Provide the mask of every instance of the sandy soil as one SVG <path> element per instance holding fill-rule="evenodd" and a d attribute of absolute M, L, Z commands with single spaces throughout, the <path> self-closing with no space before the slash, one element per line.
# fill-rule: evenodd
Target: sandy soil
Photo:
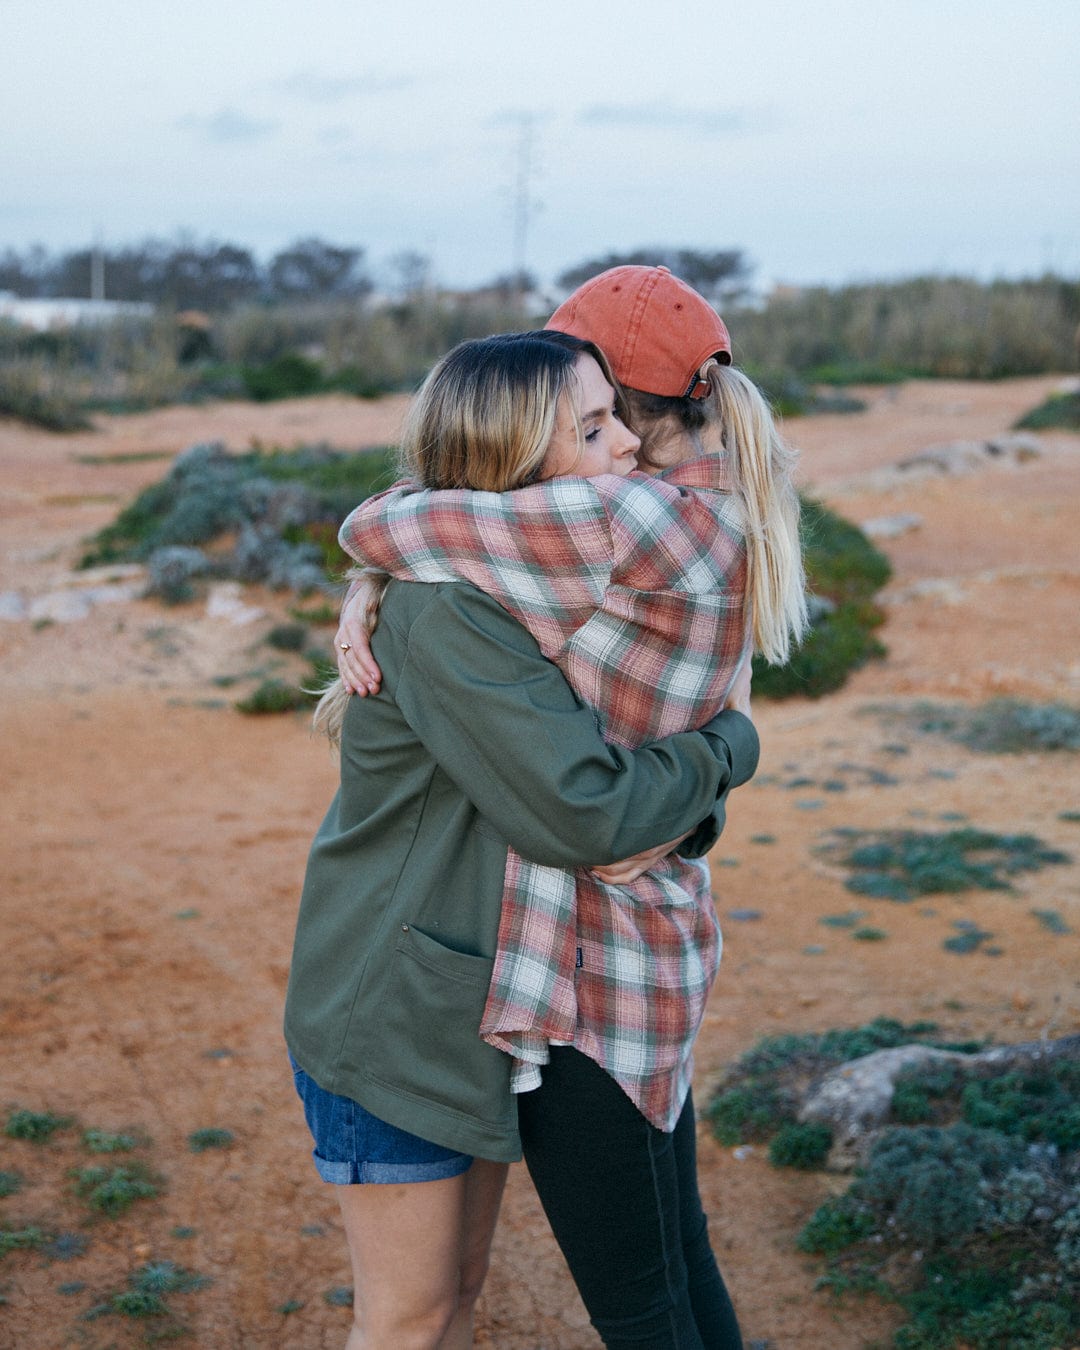
<path fill-rule="evenodd" d="M 278 1032 L 294 915 L 308 841 L 334 788 L 335 765 L 300 717 L 244 718 L 230 704 L 276 656 L 260 639 L 285 610 L 283 597 L 247 594 L 266 614 L 247 626 L 208 616 L 203 603 L 173 609 L 117 597 L 70 623 L 28 617 L 44 596 L 109 579 L 72 576 L 81 542 L 191 442 L 223 438 L 232 447 L 317 440 L 352 448 L 392 439 L 402 405 L 330 398 L 262 407 L 227 405 L 100 420 L 95 431 L 61 438 L 0 422 L 0 591 L 13 618 L 0 621 L 0 738 L 6 823 L 0 896 L 0 1107 L 49 1110 L 97 1128 L 145 1132 L 141 1156 L 167 1179 L 167 1189 L 119 1219 L 88 1224 L 70 1192 L 68 1169 L 123 1159 L 86 1155 L 74 1125 L 43 1146 L 0 1137 L 0 1170 L 22 1174 L 22 1190 L 0 1201 L 0 1226 L 78 1234 L 83 1254 L 16 1252 L 0 1259 L 0 1347 L 137 1346 L 151 1323 L 82 1317 L 143 1261 L 171 1260 L 212 1278 L 210 1287 L 170 1299 L 198 1347 L 340 1347 L 349 1314 L 323 1297 L 350 1280 L 333 1194 L 315 1179 Z M 833 827 L 934 826 L 953 812 L 990 829 L 1024 830 L 1080 855 L 1080 831 L 1059 814 L 1078 807 L 1075 764 L 1065 756 L 982 756 L 893 724 L 879 709 L 918 699 L 976 701 L 999 693 L 1080 703 L 1080 437 L 1047 434 L 1041 458 L 958 477 L 905 478 L 882 471 L 935 442 L 1000 434 L 1055 383 L 1034 378 L 986 386 L 939 383 L 869 391 L 865 414 L 791 422 L 806 484 L 857 522 L 914 511 L 923 525 L 882 544 L 895 564 L 883 637 L 890 651 L 831 699 L 759 705 L 764 752 L 759 778 L 736 798 L 714 871 L 719 912 L 758 910 L 759 918 L 727 920 L 725 960 L 699 1044 L 696 1094 L 702 1103 L 725 1065 L 766 1033 L 850 1025 L 879 1015 L 936 1020 L 948 1036 L 1016 1039 L 1080 1030 L 1080 879 L 1075 865 L 1037 873 L 1011 893 L 971 893 L 908 906 L 854 900 L 814 848 Z M 701 1129 L 701 1171 L 715 1242 L 749 1342 L 781 1350 L 850 1350 L 887 1339 L 896 1314 L 877 1302 L 834 1304 L 814 1289 L 816 1266 L 794 1248 L 794 1235 L 837 1179 L 775 1172 L 760 1152 L 722 1149 Z M 514 1169 L 477 1339 L 500 1350 L 586 1350 L 596 1344 L 522 1169 Z M 992 931 L 999 954 L 952 955 L 941 946 L 959 919 Z M 858 907 L 888 939 L 863 943 L 820 919 Z M 232 1148 L 191 1152 L 188 1135 L 212 1126 L 233 1132 Z M 1054 937 L 1031 910 L 1057 909 L 1074 932 Z"/>

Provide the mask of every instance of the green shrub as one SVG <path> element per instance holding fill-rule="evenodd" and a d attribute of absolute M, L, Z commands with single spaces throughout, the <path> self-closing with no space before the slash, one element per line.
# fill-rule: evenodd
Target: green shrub
<path fill-rule="evenodd" d="M 749 1141 L 770 1139 L 792 1126 L 791 1140 L 804 1142 L 812 1136 L 795 1119 L 800 1087 L 807 1079 L 831 1067 L 879 1050 L 918 1041 L 927 1042 L 936 1030 L 934 1023 L 922 1022 L 905 1025 L 893 1019 L 878 1018 L 859 1028 L 830 1030 L 824 1033 L 788 1034 L 763 1038 L 731 1068 L 707 1105 L 704 1112 L 718 1141 L 727 1146 Z M 786 1139 L 780 1151 L 788 1147 Z"/>
<path fill-rule="evenodd" d="M 0 1228 L 0 1258 L 12 1251 L 34 1249 L 42 1247 L 48 1240 L 47 1234 L 35 1226 L 29 1226 L 21 1229 Z"/>
<path fill-rule="evenodd" d="M 770 1143 L 769 1152 L 770 1163 L 778 1167 L 789 1167 L 805 1170 L 817 1170 L 823 1165 L 832 1145 L 832 1131 L 828 1126 L 820 1124 L 789 1122 L 782 1126 Z"/>
<path fill-rule="evenodd" d="M 1009 1073 L 995 1078 L 972 1081 L 964 1087 L 961 1100 L 964 1119 L 972 1126 L 994 1130 L 1009 1136 L 1018 1135 L 1025 1140 L 1051 1143 L 1064 1150 L 1080 1151 L 1080 1063 L 1058 1060 L 1037 1071 Z"/>
<path fill-rule="evenodd" d="M 46 1142 L 57 1132 L 70 1127 L 73 1122 L 71 1117 L 62 1117 L 50 1112 L 41 1113 L 23 1109 L 15 1109 L 9 1116 L 4 1132 L 8 1137 L 38 1143 Z"/>
<path fill-rule="evenodd" d="M 237 710 L 247 715 L 269 715 L 292 712 L 309 705 L 312 697 L 302 689 L 275 678 L 264 680 L 247 698 L 236 701 L 234 705 Z"/>
<path fill-rule="evenodd" d="M 929 1123 L 942 1114 L 946 1103 L 951 1101 L 955 1107 L 963 1079 L 959 1068 L 946 1064 L 910 1071 L 900 1075 L 895 1082 L 891 1108 L 891 1118 L 899 1124 L 912 1125 Z"/>
<path fill-rule="evenodd" d="M 1080 432 L 1080 390 L 1066 393 L 1053 395 L 1042 404 L 1021 417 L 1015 424 L 1016 429 L 1042 430 L 1047 429 L 1062 429 Z"/>
<path fill-rule="evenodd" d="M 862 1206 L 848 1195 L 828 1199 L 821 1205 L 799 1234 L 797 1241 L 799 1249 L 810 1253 L 831 1255 L 865 1239 L 875 1228 L 875 1219 L 869 1209 Z"/>
<path fill-rule="evenodd" d="M 754 657 L 753 672 L 754 693 L 768 698 L 781 699 L 796 696 L 821 697 L 842 687 L 850 673 L 871 660 L 885 656 L 885 648 L 872 632 L 882 621 L 879 613 L 864 605 L 844 605 L 832 613 L 824 615 L 811 629 L 783 667 L 770 666 L 760 657 Z"/>
<path fill-rule="evenodd" d="M 268 645 L 278 650 L 293 652 L 302 651 L 306 643 L 308 630 L 305 625 L 298 623 L 276 625 L 268 632 L 265 639 Z"/>
<path fill-rule="evenodd" d="M 188 1145 L 191 1152 L 201 1153 L 211 1149 L 226 1149 L 231 1147 L 235 1140 L 233 1133 L 227 1129 L 214 1127 L 200 1129 L 193 1132 L 188 1136 Z"/>
<path fill-rule="evenodd" d="M 1073 1193 L 1069 1178 L 1075 1178 L 1075 1148 L 1033 1155 L 1015 1124 L 1026 1119 L 1032 1093 L 1025 1103 L 1014 1097 L 993 1123 L 1010 1125 L 1011 1133 L 958 1122 L 946 1128 L 926 1127 L 888 1130 L 874 1145 L 867 1165 L 844 1194 L 822 1204 L 797 1240 L 801 1249 L 827 1257 L 830 1266 L 821 1283 L 837 1292 L 873 1285 L 902 1304 L 910 1319 L 896 1334 L 894 1345 L 912 1350 L 1020 1350 L 1056 1350 L 1074 1343 L 1080 1330 L 1080 1208 L 1064 1209 Z M 995 1079 L 1003 1096 L 1010 1096 L 1008 1081 L 1014 1074 Z"/>
<path fill-rule="evenodd" d="M 1048 909 L 1033 909 L 1029 912 L 1036 918 L 1045 930 L 1056 935 L 1064 935 L 1070 933 L 1072 930 L 1059 911 Z"/>
<path fill-rule="evenodd" d="M 757 657 L 754 664 L 754 691 L 767 697 L 782 698 L 799 695 L 817 698 L 842 686 L 850 672 L 885 652 L 874 633 L 884 617 L 871 601 L 875 593 L 888 580 L 892 570 L 886 557 L 854 526 L 812 499 L 803 499 L 800 529 L 809 590 L 825 604 L 801 645 L 793 651 L 790 661 L 784 667 L 771 667 Z"/>
<path fill-rule="evenodd" d="M 783 418 L 831 413 L 853 413 L 865 411 L 867 405 L 864 401 L 841 392 L 823 392 L 812 387 L 812 383 L 790 371 L 764 372 L 750 370 L 748 374 L 752 376 L 776 414 Z M 837 384 L 843 381 L 820 381 Z"/>
<path fill-rule="evenodd" d="M 990 1211 L 982 1183 L 998 1179 L 1023 1160 L 1024 1150 L 993 1131 L 978 1131 L 962 1123 L 946 1128 L 927 1126 L 889 1129 L 873 1147 L 864 1173 L 852 1186 L 852 1195 L 895 1223 L 900 1233 L 927 1251 L 949 1246 L 974 1232 Z"/>
<path fill-rule="evenodd" d="M 248 395 L 256 401 L 261 402 L 287 398 L 308 396 L 322 391 L 326 387 L 323 372 L 319 364 L 295 352 L 285 352 L 261 366 L 247 366 L 242 371 L 242 380 Z"/>
<path fill-rule="evenodd" d="M 0 416 L 11 417 L 31 425 L 55 432 L 68 432 L 85 429 L 90 426 L 72 380 L 41 361 L 18 361 L 0 366 Z"/>
<path fill-rule="evenodd" d="M 219 444 L 194 445 L 175 459 L 166 478 L 145 488 L 113 521 L 95 536 L 82 560 L 83 567 L 122 561 L 144 562 L 160 556 L 161 550 L 177 550 L 166 557 L 183 562 L 177 582 L 182 587 L 202 570 L 301 590 L 328 583 L 327 571 L 340 571 L 345 558 L 336 544 L 337 529 L 345 515 L 374 491 L 389 484 L 393 475 L 392 456 L 387 448 L 350 453 L 315 445 L 291 451 L 257 451 L 231 455 Z M 231 549 L 215 548 L 212 565 L 195 547 L 231 540 Z"/>
<path fill-rule="evenodd" d="M 0 1169 L 0 1198 L 5 1198 L 16 1193 L 21 1189 L 24 1180 L 20 1173 Z"/>
<path fill-rule="evenodd" d="M 82 1137 L 83 1146 L 93 1153 L 109 1153 L 130 1151 L 138 1147 L 141 1141 L 135 1134 L 113 1132 L 94 1128 L 85 1130 Z"/>
<path fill-rule="evenodd" d="M 317 605 L 304 607 L 293 607 L 288 611 L 292 618 L 303 624 L 323 627 L 330 626 L 337 627 L 339 620 L 339 608 L 329 603 L 325 603 Z"/>
<path fill-rule="evenodd" d="M 718 1141 L 725 1146 L 731 1146 L 746 1140 L 765 1138 L 776 1128 L 776 1123 L 785 1119 L 790 1109 L 783 1104 L 774 1085 L 751 1079 L 742 1086 L 715 1094 L 709 1105 L 706 1113 Z"/>
<path fill-rule="evenodd" d="M 922 702 L 899 714 L 884 709 L 889 716 L 900 716 L 921 732 L 940 735 L 977 752 L 993 754 L 1080 750 L 1080 710 L 1060 703 L 1034 704 L 1010 698 L 1001 698 L 973 708 L 953 707 Z"/>
<path fill-rule="evenodd" d="M 891 566 L 888 560 L 858 528 L 813 499 L 804 499 L 802 505 L 801 528 L 807 571 L 813 593 L 824 595 L 838 603 L 869 600 L 891 577 Z"/>
<path fill-rule="evenodd" d="M 968 827 L 944 832 L 889 830 L 873 832 L 839 831 L 819 850 L 824 856 L 837 860 L 854 874 L 845 882 L 846 888 L 860 895 L 904 901 L 925 894 L 961 892 L 972 889 L 1013 890 L 1009 877 L 1071 861 L 1067 854 L 1049 847 L 1033 835 L 1000 835 Z"/>
<path fill-rule="evenodd" d="M 153 1174 L 142 1164 L 135 1163 L 114 1168 L 96 1167 L 77 1169 L 72 1173 L 75 1193 L 93 1209 L 109 1217 L 115 1217 L 125 1212 L 139 1199 L 156 1197 L 162 1189 L 161 1179 Z"/>
<path fill-rule="evenodd" d="M 171 1339 L 184 1334 L 184 1329 L 176 1320 L 166 1298 L 168 1294 L 198 1291 L 211 1283 L 210 1278 L 188 1270 L 170 1261 L 161 1261 L 143 1265 L 129 1275 L 127 1289 L 110 1295 L 106 1301 L 92 1308 L 86 1315 L 90 1319 L 112 1314 L 136 1319 L 149 1318 L 172 1318 L 172 1325 L 151 1339 Z"/>
<path fill-rule="evenodd" d="M 925 1277 L 914 1290 L 900 1296 L 900 1301 L 911 1316 L 911 1321 L 899 1329 L 893 1342 L 898 1350 L 955 1350 L 965 1346 L 973 1350 L 1059 1350 L 1070 1343 L 1075 1324 L 1067 1306 L 1049 1299 L 1017 1300 L 1015 1289 L 1002 1296 L 1002 1283 L 1010 1283 L 992 1263 L 976 1269 L 954 1261 L 942 1260 L 928 1264 Z"/>

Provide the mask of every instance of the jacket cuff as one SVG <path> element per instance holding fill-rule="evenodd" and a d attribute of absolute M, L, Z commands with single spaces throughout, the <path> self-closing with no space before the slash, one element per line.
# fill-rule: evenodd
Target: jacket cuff
<path fill-rule="evenodd" d="M 702 732 L 707 738 L 716 753 L 727 760 L 730 768 L 730 778 L 720 787 L 713 810 L 702 820 L 691 834 L 677 846 L 676 853 L 687 858 L 698 858 L 706 855 L 717 843 L 726 822 L 726 801 L 729 790 L 746 782 L 752 777 L 758 765 L 760 746 L 757 732 L 752 721 L 734 710 L 726 710 L 713 719 Z"/>
<path fill-rule="evenodd" d="M 758 766 L 760 751 L 760 744 L 757 731 L 752 721 L 744 715 L 734 710 L 725 710 L 707 724 L 701 731 L 720 754 L 725 754 L 732 775 L 726 785 L 729 790 L 745 783 L 752 778 Z"/>

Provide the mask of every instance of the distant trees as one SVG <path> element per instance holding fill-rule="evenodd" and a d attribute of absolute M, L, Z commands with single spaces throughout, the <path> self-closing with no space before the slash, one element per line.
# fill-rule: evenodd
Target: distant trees
<path fill-rule="evenodd" d="M 358 298 L 370 293 L 374 285 L 363 268 L 364 251 L 360 248 L 334 246 L 312 236 L 298 241 L 271 259 L 267 274 L 270 291 L 274 298 L 291 299 Z"/>
<path fill-rule="evenodd" d="M 600 273 L 613 267 L 626 265 L 667 266 L 674 274 L 697 290 L 716 307 L 736 301 L 746 294 L 752 269 L 741 250 L 704 251 L 653 246 L 620 253 L 612 253 L 585 261 L 560 273 L 556 283 L 568 292 Z"/>
<path fill-rule="evenodd" d="M 261 267 L 249 250 L 233 243 L 182 238 L 175 241 L 149 239 L 139 244 L 103 250 L 105 294 L 111 300 L 147 301 L 176 309 L 227 310 L 241 302 L 258 300 L 307 300 L 364 298 L 374 287 L 364 265 L 364 249 L 335 245 L 314 237 L 297 240 Z M 0 255 L 0 288 L 23 297 L 90 297 L 92 250 L 85 248 L 53 255 L 37 245 L 22 253 L 9 248 Z"/>

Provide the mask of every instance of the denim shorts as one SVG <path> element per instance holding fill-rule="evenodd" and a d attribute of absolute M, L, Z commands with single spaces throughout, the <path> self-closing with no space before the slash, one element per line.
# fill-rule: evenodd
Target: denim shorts
<path fill-rule="evenodd" d="M 377 1118 L 351 1099 L 322 1089 L 290 1056 L 295 1085 L 303 1105 L 306 1120 L 315 1143 L 313 1158 L 320 1177 L 327 1182 L 337 1184 L 424 1182 L 444 1179 L 463 1174 L 472 1165 L 473 1157 L 427 1141 Z"/>

